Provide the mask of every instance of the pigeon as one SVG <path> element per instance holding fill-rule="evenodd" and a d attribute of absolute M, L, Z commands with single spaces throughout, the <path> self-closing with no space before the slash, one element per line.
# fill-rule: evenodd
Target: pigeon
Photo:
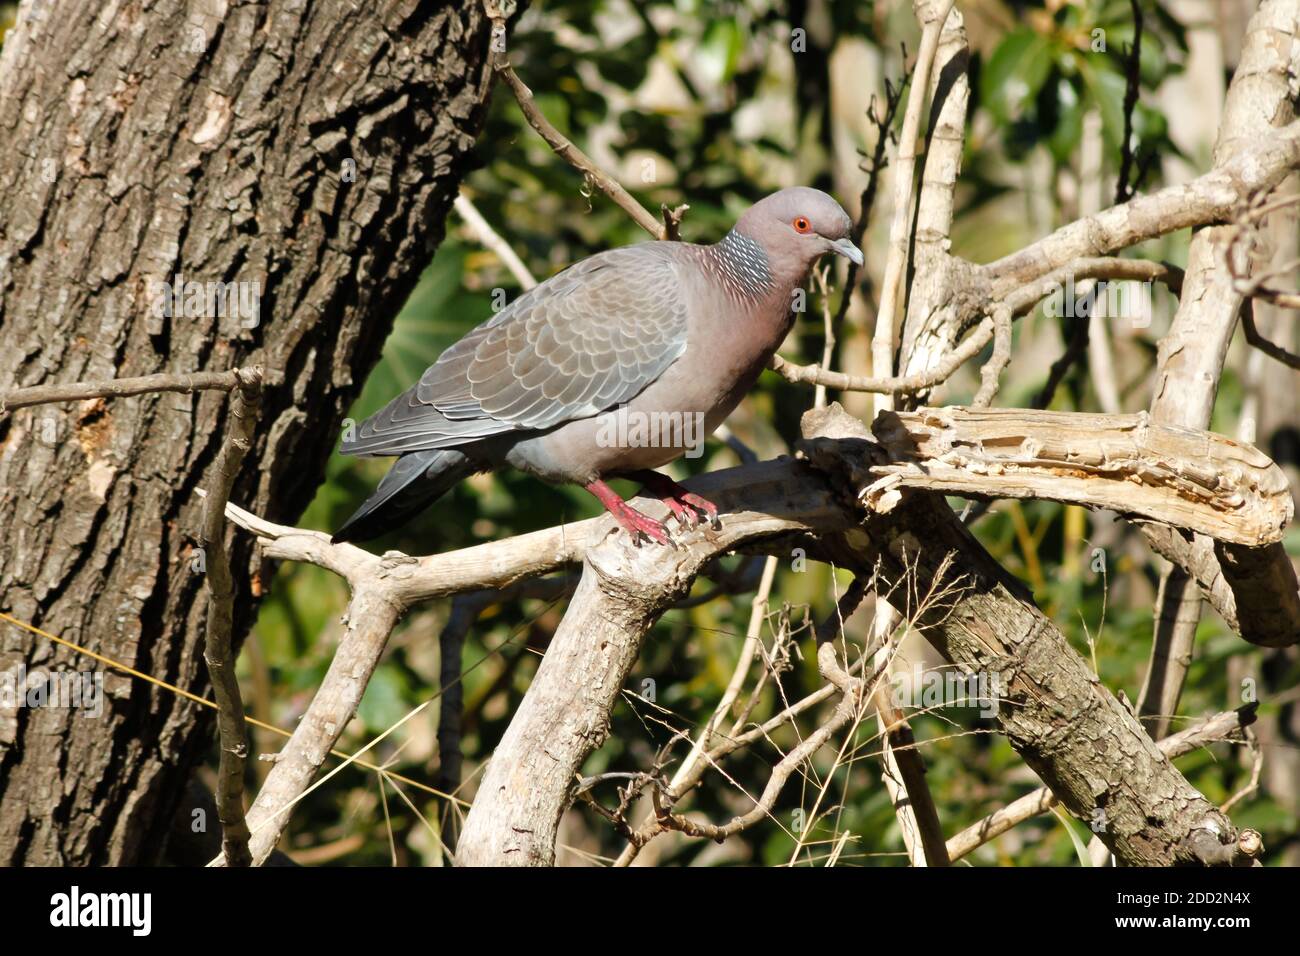
<path fill-rule="evenodd" d="M 753 385 L 794 324 L 797 296 L 816 260 L 830 252 L 862 265 L 864 257 L 851 238 L 851 219 L 832 197 L 814 188 L 796 187 L 777 191 L 751 206 L 719 242 L 709 245 L 658 240 L 602 252 L 576 263 L 523 294 L 447 349 L 413 386 L 345 435 L 340 451 L 347 456 L 398 457 L 375 491 L 333 535 L 333 542 L 369 540 L 402 525 L 469 475 L 510 466 L 552 483 L 575 483 L 592 493 L 634 540 L 670 544 L 666 524 L 634 509 L 606 483 L 609 478 L 629 478 L 663 501 L 679 527 L 718 522 L 718 507 L 654 470 L 680 457 L 700 455 L 704 438 L 719 426 Z"/>

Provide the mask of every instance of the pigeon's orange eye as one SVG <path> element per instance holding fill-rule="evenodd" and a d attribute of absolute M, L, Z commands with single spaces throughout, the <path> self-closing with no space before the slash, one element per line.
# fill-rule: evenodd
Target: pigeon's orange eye
<path fill-rule="evenodd" d="M 808 219 L 804 217 L 798 217 L 793 220 L 793 227 L 798 233 L 807 234 L 811 232 L 812 228 Z"/>

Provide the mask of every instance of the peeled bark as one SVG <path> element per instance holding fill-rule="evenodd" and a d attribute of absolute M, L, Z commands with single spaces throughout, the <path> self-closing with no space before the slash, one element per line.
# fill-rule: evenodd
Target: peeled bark
<path fill-rule="evenodd" d="M 964 674 L 983 674 L 993 683 L 997 724 L 1017 752 L 1071 813 L 1088 824 L 1122 864 L 1140 866 L 1248 864 L 1259 850 L 1233 827 L 1231 821 L 1183 778 L 1143 729 L 1133 711 L 1107 689 L 1065 639 L 1059 628 L 1036 607 L 1032 594 L 985 551 L 938 494 L 912 491 L 889 503 L 886 514 L 875 514 L 869 506 L 863 527 L 820 542 L 837 564 L 863 575 L 877 574 L 898 611 L 915 624 L 927 641 Z M 803 427 L 812 466 L 827 473 L 849 501 L 862 502 L 862 456 L 871 444 L 866 428 L 834 405 L 805 414 Z"/>
<path fill-rule="evenodd" d="M 231 499 L 276 520 L 292 522 L 311 499 L 344 416 L 375 360 L 396 313 L 438 243 L 486 109 L 490 24 L 479 4 L 290 2 L 243 5 L 165 0 L 149 5 L 72 0 L 28 6 L 0 55 L 0 192 L 0 388 L 262 364 L 269 378 L 262 415 Z M 191 570 L 202 501 L 227 422 L 224 394 L 143 395 L 23 409 L 0 419 L 0 610 L 128 665 L 204 695 L 202 575 Z M 211 714 L 182 699 L 108 670 L 100 720 L 53 708 L 0 710 L 0 864 L 130 864 L 156 861 L 195 760 L 210 746 Z M 157 282 L 234 282 L 261 293 L 258 315 L 157 314 Z M 0 627 L 0 671 L 57 667 L 87 671 L 100 666 L 17 628 Z M 248 535 L 232 536 L 236 636 L 248 629 L 255 606 Z"/>

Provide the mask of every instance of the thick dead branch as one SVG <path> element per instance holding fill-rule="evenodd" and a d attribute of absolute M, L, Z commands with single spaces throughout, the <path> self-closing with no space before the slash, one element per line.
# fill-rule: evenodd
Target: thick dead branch
<path fill-rule="evenodd" d="M 1071 271 L 1071 263 L 1107 257 L 1137 243 L 1182 229 L 1230 221 L 1243 201 L 1275 188 L 1300 161 L 1300 124 L 1293 123 L 1241 142 L 1239 152 L 1193 181 L 1135 197 L 1125 203 L 1079 219 L 1013 254 L 979 267 L 953 256 L 938 258 L 927 266 L 925 288 L 933 289 L 933 306 L 918 310 L 915 318 L 909 317 L 907 342 L 912 346 L 902 367 L 907 376 L 921 376 L 948 359 L 965 332 L 998 301 L 1013 302 L 1017 296 L 1043 288 L 1032 300 L 1042 298 Z M 1018 304 L 1012 313 L 1022 314 Z"/>
<path fill-rule="evenodd" d="M 332 544 L 327 533 L 276 525 L 231 504 L 226 511 L 232 522 L 258 535 L 266 558 L 307 561 L 349 578 L 376 578 L 392 590 L 394 598 L 404 605 L 469 591 L 502 587 L 520 579 L 548 573 L 581 562 L 586 551 L 617 531 L 617 527 L 607 515 L 442 554 L 413 558 L 393 551 L 379 557 L 351 544 Z M 827 496 L 817 499 L 806 494 L 807 485 L 800 477 L 805 468 L 788 458 L 702 475 L 688 483 L 692 490 L 712 498 L 725 512 L 728 527 L 723 533 L 706 526 L 697 534 L 712 542 L 753 539 L 796 531 L 840 510 Z M 635 508 L 655 517 L 668 515 L 662 502 L 654 498 L 636 498 Z"/>
<path fill-rule="evenodd" d="M 894 373 L 894 353 L 898 336 L 898 311 L 904 299 L 904 281 L 907 270 L 914 205 L 913 188 L 917 161 L 921 117 L 927 99 L 932 92 L 930 79 L 944 26 L 954 0 L 914 0 L 913 7 L 922 28 L 921 40 L 900 135 L 895 173 L 893 210 L 889 236 L 889 248 L 882 279 L 880 304 L 872 341 L 872 371 L 879 377 L 892 377 Z M 876 392 L 876 412 L 892 407 L 892 400 L 887 392 Z"/>
<path fill-rule="evenodd" d="M 712 556 L 736 547 L 758 534 L 843 528 L 845 516 L 817 480 L 796 463 L 788 463 L 778 499 L 771 484 L 765 494 L 775 512 L 761 524 L 736 519 L 724 509 L 722 528 L 685 535 L 674 549 L 635 547 L 620 533 L 587 550 L 579 586 L 524 699 L 492 757 L 467 820 L 457 851 L 458 865 L 549 865 L 553 860 L 556 829 L 562 813 L 571 801 L 574 778 L 583 761 L 607 737 L 609 716 L 646 633 L 666 608 L 688 591 L 695 576 Z"/>
<path fill-rule="evenodd" d="M 903 328 L 900 373 L 922 373 L 940 366 L 952 350 L 920 358 L 916 353 L 917 334 L 928 322 L 949 311 L 951 285 L 966 275 L 949 253 L 956 185 L 960 175 L 969 94 L 969 51 L 961 9 L 953 5 L 940 36 L 935 69 L 931 78 L 931 120 L 912 238 L 913 259 Z M 956 346 L 956 336 L 946 344 Z"/>
<path fill-rule="evenodd" d="M 1115 416 L 1019 409 L 969 409 L 953 406 L 880 416 L 873 427 L 876 441 L 864 444 L 853 478 L 860 482 L 863 502 L 884 511 L 900 487 L 909 487 L 950 494 L 1052 500 L 1111 510 L 1201 532 L 1225 541 L 1255 545 L 1278 541 L 1291 516 L 1291 497 L 1283 471 L 1255 448 L 1212 433 L 1156 425 L 1144 414 Z M 808 443 L 809 454 L 816 463 L 824 445 L 832 459 L 843 459 L 845 442 L 828 439 Z"/>
<path fill-rule="evenodd" d="M 863 530 L 823 539 L 822 546 L 839 565 L 858 572 L 876 565 L 887 586 L 914 574 L 937 583 L 959 575 L 967 586 L 953 588 L 949 600 L 918 614 L 920 632 L 944 657 L 967 672 L 989 674 L 999 688 L 997 720 L 1015 749 L 1076 817 L 1088 821 L 1119 860 L 1129 865 L 1214 864 L 1222 862 L 1219 848 L 1235 844 L 1238 835 L 1228 819 L 1187 783 L 1145 733 L 1132 713 L 1098 681 L 1054 624 L 1034 606 L 1031 593 L 984 551 L 937 494 L 906 494 L 887 515 L 868 515 Z M 834 405 L 804 416 L 806 438 L 871 439 L 865 428 Z M 855 471 L 855 461 L 831 462 L 824 444 L 812 461 L 836 482 Z M 914 612 L 912 591 L 898 587 L 890 598 L 908 618 Z M 844 492 L 849 501 L 859 501 L 861 486 L 849 480 Z"/>
<path fill-rule="evenodd" d="M 1023 796 L 952 837 L 946 845 L 952 861 L 959 859 L 1022 822 L 1056 807 L 1060 803 L 1050 789 L 1043 787 Z M 1233 711 L 1222 712 L 1205 719 L 1178 733 L 1162 738 L 1157 746 L 1166 757 L 1173 759 L 1216 741 L 1239 738 L 1241 731 L 1254 722 L 1257 705 L 1251 704 Z"/>

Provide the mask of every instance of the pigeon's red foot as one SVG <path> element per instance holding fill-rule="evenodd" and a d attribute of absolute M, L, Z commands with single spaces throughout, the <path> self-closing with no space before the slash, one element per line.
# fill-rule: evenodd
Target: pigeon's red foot
<path fill-rule="evenodd" d="M 611 488 L 604 482 L 598 479 L 585 486 L 587 490 L 595 496 L 622 527 L 629 532 L 634 542 L 639 542 L 639 537 L 642 533 L 648 538 L 664 545 L 671 545 L 666 527 L 664 523 L 641 513 L 630 506 Z"/>
<path fill-rule="evenodd" d="M 700 514 L 706 515 L 711 525 L 718 526 L 718 508 L 715 504 L 692 492 L 673 480 L 652 470 L 646 470 L 632 473 L 628 477 L 641 482 L 647 490 L 662 500 L 676 519 L 680 526 L 698 527 Z"/>

